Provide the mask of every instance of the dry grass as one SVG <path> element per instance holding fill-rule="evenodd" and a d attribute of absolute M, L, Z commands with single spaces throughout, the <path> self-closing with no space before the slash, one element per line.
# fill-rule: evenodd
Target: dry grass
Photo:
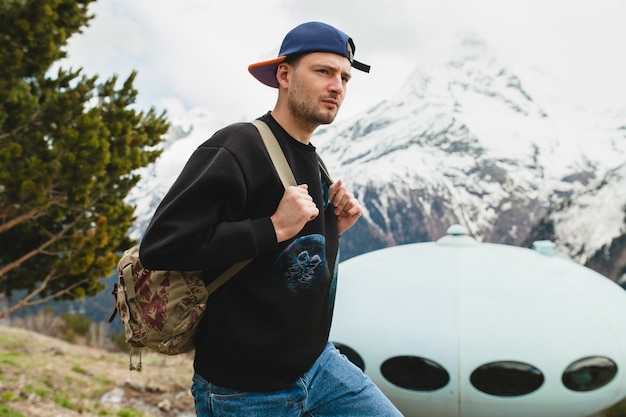
<path fill-rule="evenodd" d="M 191 355 L 167 356 L 148 351 L 143 351 L 143 371 L 139 373 L 128 371 L 128 354 L 109 352 L 84 346 L 73 345 L 51 337 L 17 328 L 0 326 L 0 415 L 14 417 L 84 417 L 99 416 L 146 417 L 193 416 L 193 400 L 189 389 L 193 372 Z"/>

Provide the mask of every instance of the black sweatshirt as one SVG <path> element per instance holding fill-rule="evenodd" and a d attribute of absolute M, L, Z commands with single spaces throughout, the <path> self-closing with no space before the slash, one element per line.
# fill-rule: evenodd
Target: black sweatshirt
<path fill-rule="evenodd" d="M 195 371 L 208 381 L 223 387 L 252 391 L 271 391 L 286 388 L 307 370 L 323 350 L 328 339 L 334 303 L 339 236 L 332 204 L 328 204 L 328 184 L 321 179 L 318 156 L 313 145 L 305 145 L 291 137 L 268 113 L 260 118 L 268 124 L 279 142 L 298 184 L 307 184 L 309 192 L 321 213 L 293 239 L 278 244 L 270 217 L 276 210 L 284 190 L 256 128 L 250 123 L 233 124 L 217 132 L 195 151 L 156 211 L 141 242 L 140 259 L 148 269 L 203 270 L 203 279 L 208 282 L 234 263 L 248 259 L 255 259 L 209 298 L 207 309 L 196 336 Z"/>

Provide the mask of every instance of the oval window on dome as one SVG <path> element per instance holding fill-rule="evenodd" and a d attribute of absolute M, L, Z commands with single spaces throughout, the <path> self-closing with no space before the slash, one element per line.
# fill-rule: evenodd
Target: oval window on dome
<path fill-rule="evenodd" d="M 563 374 L 562 379 L 563 384 L 569 389 L 574 391 L 583 392 L 595 390 L 600 388 L 612 381 L 617 373 L 617 366 L 615 362 L 606 357 L 595 356 L 583 358 L 574 362 L 567 367 Z"/>
<path fill-rule="evenodd" d="M 508 397 L 526 395 L 536 390 L 544 383 L 544 375 L 535 367 L 525 363 L 513 361 L 500 361 L 486 364 L 481 366 L 471 373 L 470 380 L 474 387 L 483 392 L 491 395 Z"/>
<path fill-rule="evenodd" d="M 442 366 L 435 362 L 424 358 L 413 356 L 398 356 L 386 360 L 381 366 L 381 372 L 384 377 L 393 384 L 403 388 L 418 391 L 433 391 L 441 388 L 448 384 L 450 378 L 448 373 Z"/>
<path fill-rule="evenodd" d="M 365 365 L 364 361 L 360 355 L 352 348 L 344 344 L 336 342 L 333 342 L 333 345 L 355 365 L 365 372 Z"/>

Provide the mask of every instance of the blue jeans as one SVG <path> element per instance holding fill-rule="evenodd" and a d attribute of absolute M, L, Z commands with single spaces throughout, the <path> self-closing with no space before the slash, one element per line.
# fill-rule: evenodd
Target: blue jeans
<path fill-rule="evenodd" d="M 192 392 L 194 396 L 196 412 L 198 417 L 342 417 L 402 417 L 402 415 L 364 373 L 355 366 L 329 342 L 325 349 L 310 369 L 291 386 L 283 390 L 271 392 L 246 392 L 218 387 L 208 382 L 196 373 L 193 378 Z"/>

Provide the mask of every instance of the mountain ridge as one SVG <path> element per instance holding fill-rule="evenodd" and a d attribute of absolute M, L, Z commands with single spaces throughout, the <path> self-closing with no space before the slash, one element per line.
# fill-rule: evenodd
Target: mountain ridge
<path fill-rule="evenodd" d="M 416 68 L 396 95 L 355 116 L 318 129 L 311 139 L 335 179 L 342 178 L 363 204 L 363 218 L 342 239 L 342 258 L 347 259 L 362 253 L 393 245 L 439 239 L 453 223 L 463 224 L 478 241 L 519 245 L 527 244 L 530 236 L 555 239 L 558 248 L 584 264 L 599 250 L 624 234 L 624 225 L 614 221 L 595 236 L 593 242 L 584 241 L 576 231 L 577 214 L 590 194 L 604 182 L 612 183 L 614 188 L 626 187 L 624 177 L 612 174 L 626 159 L 626 128 L 623 121 L 626 109 L 602 113 L 573 107 L 561 101 L 549 101 L 541 88 L 548 80 L 511 69 L 492 56 L 484 42 L 472 38 L 462 41 L 452 57 L 440 65 Z M 162 159 L 142 173 L 144 178 L 127 199 L 137 206 L 137 222 L 132 235 L 139 238 L 157 204 L 193 150 L 221 126 L 212 115 L 197 109 L 187 114 L 188 120 L 173 123 L 184 127 L 177 130 L 180 139 L 168 142 Z M 626 202 L 620 195 L 614 195 L 611 204 L 599 204 L 615 220 L 617 207 Z M 544 234 L 541 225 L 549 220 L 555 225 L 552 235 Z M 588 220 L 589 227 L 602 220 L 596 216 Z M 560 209 L 567 209 L 569 216 L 554 214 Z"/>

